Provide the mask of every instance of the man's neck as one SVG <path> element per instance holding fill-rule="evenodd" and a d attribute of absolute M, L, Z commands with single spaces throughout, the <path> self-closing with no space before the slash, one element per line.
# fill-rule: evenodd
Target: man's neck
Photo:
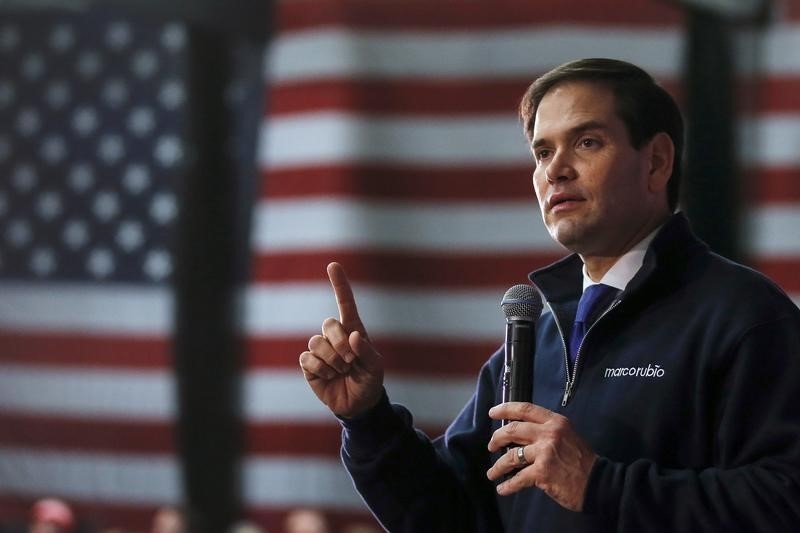
<path fill-rule="evenodd" d="M 603 277 L 618 260 L 622 256 L 615 256 L 613 257 L 583 257 L 584 264 L 588 275 L 593 282 L 600 282 Z"/>
<path fill-rule="evenodd" d="M 661 227 L 668 217 L 664 217 L 642 227 L 630 241 L 624 246 L 622 251 L 607 256 L 601 255 L 585 256 L 581 256 L 584 263 L 586 273 L 593 282 L 600 282 L 609 270 L 627 253 L 640 243 L 644 239 L 653 234 L 655 230 Z"/>

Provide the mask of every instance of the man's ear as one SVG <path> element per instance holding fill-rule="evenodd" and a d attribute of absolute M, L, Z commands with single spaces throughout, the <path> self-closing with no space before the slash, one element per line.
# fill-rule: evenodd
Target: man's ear
<path fill-rule="evenodd" d="M 648 172 L 648 185 L 651 192 L 660 192 L 665 190 L 669 180 L 672 175 L 675 149 L 674 144 L 668 134 L 664 132 L 659 132 L 649 141 L 648 146 L 649 165 Z"/>

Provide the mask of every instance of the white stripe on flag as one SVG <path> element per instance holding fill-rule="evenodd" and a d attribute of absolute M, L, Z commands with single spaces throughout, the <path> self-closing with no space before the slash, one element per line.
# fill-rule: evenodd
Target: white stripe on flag
<path fill-rule="evenodd" d="M 70 499 L 83 500 L 91 499 L 107 503 L 150 505 L 180 504 L 180 485 L 177 465 L 173 458 L 161 456 L 104 455 L 30 451 L 11 448 L 0 448 L 0 492 L 34 496 L 54 493 Z M 251 457 L 245 459 L 242 470 L 243 478 L 243 494 L 246 505 L 254 507 L 315 506 L 345 510 L 362 510 L 363 504 L 341 462 L 333 459 L 316 459 L 273 456 L 269 458 Z"/>
<path fill-rule="evenodd" d="M 509 165 L 532 168 L 532 159 L 514 110 L 510 108 L 509 114 L 477 117 L 424 117 L 404 118 L 375 116 L 366 117 L 340 112 L 301 113 L 273 119 L 261 129 L 260 163 L 264 168 L 274 170 L 283 168 L 354 162 L 379 162 L 396 163 L 412 161 L 418 163 L 441 166 L 470 164 Z M 743 160 L 749 164 L 772 165 L 800 164 L 800 114 L 781 113 L 740 119 L 738 127 Z"/>
<path fill-rule="evenodd" d="M 564 251 L 551 238 L 543 225 L 534 194 L 532 190 L 529 197 L 516 202 L 452 203 L 385 203 L 336 199 L 270 200 L 257 204 L 253 221 L 253 245 L 258 252 L 293 250 L 345 248 L 420 251 L 507 252 L 523 252 L 535 250 Z"/>
<path fill-rule="evenodd" d="M 749 246 L 749 252 L 756 257 L 766 258 L 773 257 L 796 257 L 800 255 L 800 209 L 794 204 L 788 205 L 770 205 L 765 207 L 752 209 L 747 215 L 746 226 L 747 235 L 745 241 Z"/>
<path fill-rule="evenodd" d="M 12 411 L 37 414 L 78 416 L 86 418 L 116 418 L 134 420 L 168 420 L 175 415 L 173 378 L 168 369 L 146 371 L 129 369 L 121 370 L 106 370 L 58 368 L 17 365 L 0 365 L 0 404 L 5 412 Z"/>
<path fill-rule="evenodd" d="M 500 302 L 505 288 L 474 290 L 441 290 L 397 288 L 391 289 L 355 284 L 354 291 L 359 311 L 370 334 L 377 339 L 381 336 L 411 338 L 473 340 L 477 341 L 502 340 Z M 322 321 L 329 316 L 338 316 L 332 291 L 327 283 L 313 284 L 269 284 L 255 285 L 248 290 L 244 310 L 245 331 L 257 335 L 308 335 L 318 332 Z"/>
<path fill-rule="evenodd" d="M 129 370 L 105 371 L 41 368 L 18 365 L 1 365 L 0 370 L 0 404 L 5 412 L 61 416 L 79 416 L 85 419 L 118 419 L 156 421 L 171 421 L 175 415 L 174 398 L 175 390 L 173 378 L 167 370 L 139 372 Z M 313 394 L 299 369 L 295 370 L 280 369 L 248 372 L 243 381 L 243 410 L 248 421 L 282 421 L 331 422 L 334 417 Z M 471 396 L 474 386 L 474 378 L 458 379 L 430 379 L 410 377 L 387 376 L 386 387 L 392 401 L 403 404 L 411 409 L 419 423 L 429 426 L 445 426 L 452 420 Z"/>
<path fill-rule="evenodd" d="M 780 114 L 763 114 L 753 118 L 741 120 L 739 130 L 740 138 L 739 142 L 742 160 L 750 166 L 800 166 L 800 113 L 782 113 Z"/>
<path fill-rule="evenodd" d="M 334 508 L 345 510 L 364 510 L 364 504 L 356 492 L 344 467 L 340 461 L 333 460 L 271 456 L 270 458 L 251 457 L 245 460 L 243 471 L 243 491 L 245 503 L 252 506 L 286 507 L 304 506 Z"/>
<path fill-rule="evenodd" d="M 71 500 L 99 502 L 124 505 L 180 505 L 182 491 L 178 464 L 173 457 L 161 455 L 108 454 L 44 451 L 2 447 L 0 451 L 0 494 L 35 497 L 45 494 L 55 494 Z M 275 456 L 268 458 L 252 457 L 245 459 L 242 472 L 245 503 L 255 506 L 291 506 L 309 504 L 343 509 L 362 510 L 363 506 L 343 466 L 338 460 L 284 457 Z"/>
<path fill-rule="evenodd" d="M 561 63 L 589 55 L 620 58 L 641 66 L 661 80 L 680 77 L 684 52 L 684 37 L 681 29 L 631 29 L 621 26 L 576 26 L 534 26 L 524 30 L 468 32 L 361 32 L 336 29 L 308 30 L 280 35 L 265 58 L 265 76 L 274 83 L 304 81 L 314 79 L 373 77 L 394 78 L 465 78 L 498 79 L 512 77 L 533 77 Z M 755 63 L 757 71 L 765 75 L 790 75 L 800 73 L 800 55 L 785 52 L 800 49 L 800 24 L 775 25 L 767 33 L 738 32 L 741 38 L 736 41 L 737 57 L 755 59 L 741 62 L 746 71 Z M 758 57 L 753 56 L 754 39 L 758 40 Z M 529 49 L 532 53 L 519 53 Z"/>
<path fill-rule="evenodd" d="M 436 165 L 493 164 L 509 164 L 532 165 L 532 158 L 514 109 L 510 104 L 508 114 L 463 118 L 444 117 L 428 118 L 367 117 L 333 111 L 297 114 L 272 118 L 261 129 L 259 154 L 261 167 L 270 170 L 288 167 L 341 162 L 412 162 Z"/>
<path fill-rule="evenodd" d="M 645 68 L 656 77 L 674 77 L 679 74 L 683 53 L 683 36 L 680 29 L 631 29 L 621 26 L 559 26 L 547 25 L 514 30 L 469 32 L 376 32 L 333 29 L 302 31 L 279 36 L 265 62 L 265 75 L 272 83 L 291 82 L 325 78 L 358 78 L 363 76 L 393 78 L 482 78 L 533 77 L 561 63 L 586 56 L 589 50 L 593 56 L 614 57 L 632 62 Z"/>
<path fill-rule="evenodd" d="M 769 31 L 743 31 L 739 32 L 740 39 L 736 40 L 736 58 L 750 58 L 747 63 L 742 62 L 738 64 L 748 72 L 753 70 L 747 66 L 754 65 L 758 71 L 764 75 L 795 75 L 800 74 L 800 55 L 796 51 L 800 50 L 800 24 L 777 24 L 769 27 Z"/>
<path fill-rule="evenodd" d="M 245 411 L 249 422 L 268 421 L 335 421 L 334 415 L 315 397 L 299 370 L 295 371 L 267 370 L 263 371 L 251 371 L 246 379 L 244 393 Z M 446 378 L 435 379 L 416 377 L 403 377 L 387 375 L 385 386 L 391 402 L 405 405 L 413 414 L 417 424 L 441 427 L 448 425 L 462 409 L 473 393 L 477 376 L 464 379 Z"/>
<path fill-rule="evenodd" d="M 22 331 L 35 330 L 66 330 L 76 333 L 124 333 L 128 335 L 147 334 L 164 336 L 170 331 L 173 318 L 173 299 L 167 288 L 147 288 L 115 285 L 111 287 L 99 287 L 94 285 L 62 283 L 35 284 L 5 282 L 0 284 L 0 327 Z"/>
<path fill-rule="evenodd" d="M 68 499 L 124 504 L 147 504 L 152 505 L 179 504 L 181 500 L 181 486 L 178 468 L 173 457 L 151 455 L 145 456 L 92 454 L 43 451 L 3 447 L 0 451 L 0 493 L 37 497 L 43 494 L 55 494 Z"/>
<path fill-rule="evenodd" d="M 371 332 L 375 334 L 406 337 L 447 338 L 467 340 L 491 340 L 497 338 L 497 323 L 499 304 L 504 288 L 475 290 L 443 289 L 433 293 L 429 290 L 400 288 L 386 289 L 356 284 L 355 289 L 359 308 Z M 0 285 L 3 301 L 0 314 L 0 327 L 15 328 L 20 331 L 56 330 L 60 332 L 125 332 L 145 334 L 166 333 L 162 298 L 135 299 L 132 303 L 118 299 L 116 289 L 97 289 L 78 294 L 69 287 L 58 286 L 16 288 L 3 293 L 5 287 Z M 300 334 L 304 336 L 319 329 L 322 319 L 338 314 L 330 287 L 327 283 L 254 284 L 244 291 L 242 306 L 244 330 L 249 334 Z M 29 302 L 36 302 L 17 315 L 12 312 L 14 304 L 22 306 Z M 59 303 L 48 306 L 50 301 Z"/>

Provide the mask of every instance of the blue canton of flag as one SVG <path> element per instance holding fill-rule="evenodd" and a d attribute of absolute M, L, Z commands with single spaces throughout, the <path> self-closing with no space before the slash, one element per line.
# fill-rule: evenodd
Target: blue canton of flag
<path fill-rule="evenodd" d="M 175 185 L 184 150 L 181 137 L 186 91 L 181 75 L 186 34 L 182 25 L 144 26 L 107 17 L 49 16 L 50 24 L 43 24 L 42 14 L 10 16 L 0 27 L 0 243 L 0 274 L 5 279 L 35 279 L 141 281 L 162 281 L 169 277 L 174 263 L 168 247 L 177 213 Z"/>

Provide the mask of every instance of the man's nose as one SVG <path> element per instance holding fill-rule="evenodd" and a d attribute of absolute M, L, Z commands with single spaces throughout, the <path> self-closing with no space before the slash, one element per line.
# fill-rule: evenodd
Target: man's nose
<path fill-rule="evenodd" d="M 567 152 L 561 151 L 557 151 L 553 156 L 545 171 L 546 178 L 549 183 L 573 179 L 577 176 L 576 172 Z"/>

